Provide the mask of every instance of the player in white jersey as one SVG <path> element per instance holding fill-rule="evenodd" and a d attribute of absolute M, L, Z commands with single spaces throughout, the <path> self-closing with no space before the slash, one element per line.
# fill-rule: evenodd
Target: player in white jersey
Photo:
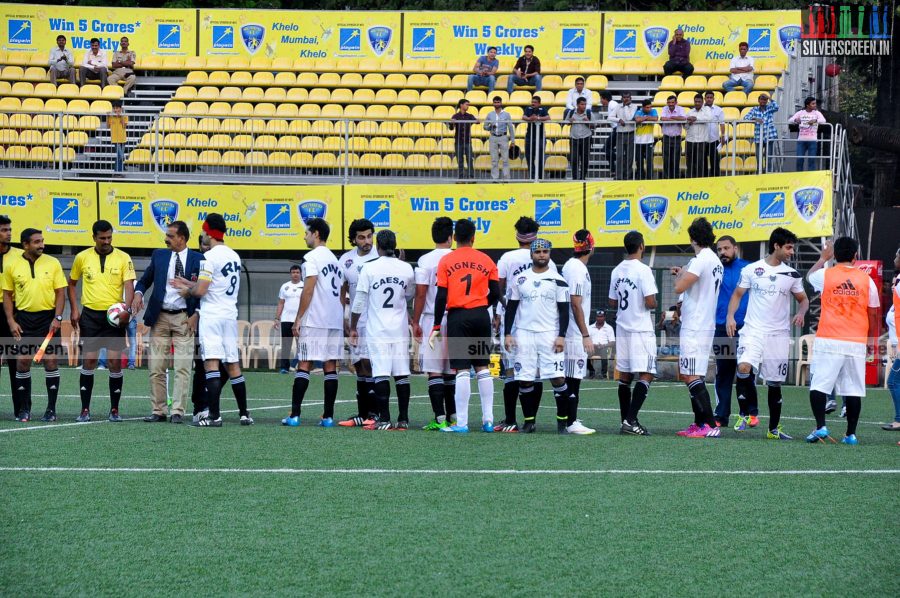
<path fill-rule="evenodd" d="M 373 245 L 374 225 L 368 219 L 357 219 L 351 222 L 348 232 L 348 240 L 354 248 L 342 255 L 339 262 L 343 270 L 344 281 L 341 291 L 341 300 L 345 308 L 345 332 L 349 333 L 350 308 L 353 304 L 360 271 L 364 263 L 377 259 L 378 254 Z M 378 411 L 374 403 L 374 393 L 371 366 L 368 356 L 365 340 L 366 316 L 363 312 L 358 326 L 360 341 L 356 346 L 351 345 L 350 354 L 357 378 L 356 385 L 357 414 L 339 422 L 338 425 L 346 427 L 362 426 L 364 422 Z"/>
<path fill-rule="evenodd" d="M 368 343 L 378 409 L 378 418 L 367 429 L 388 430 L 392 429 L 406 430 L 410 427 L 408 411 L 410 397 L 409 374 L 410 343 L 409 328 L 410 321 L 407 306 L 415 291 L 415 276 L 411 266 L 398 258 L 396 235 L 391 230 L 381 230 L 376 237 L 378 258 L 365 264 L 360 273 L 351 315 L 350 328 L 350 341 L 352 345 L 362 342 L 359 333 L 359 324 L 363 314 L 367 314 L 368 337 L 363 340 Z M 394 376 L 399 408 L 397 425 L 391 423 L 389 404 L 390 391 L 389 376 Z"/>
<path fill-rule="evenodd" d="M 550 379 L 553 389 L 557 407 L 557 428 L 559 433 L 566 433 L 570 397 L 565 380 L 565 338 L 569 323 L 569 302 L 568 285 L 560 274 L 549 267 L 552 245 L 547 239 L 537 239 L 531 243 L 532 266 L 509 281 L 509 294 L 504 322 L 504 343 L 509 354 L 513 356 L 515 376 L 518 381 L 525 419 L 521 433 L 534 433 L 538 402 L 534 382 L 537 378 Z"/>
<path fill-rule="evenodd" d="M 309 372 L 313 361 L 323 361 L 324 383 L 324 410 L 318 426 L 325 427 L 334 427 L 334 406 L 338 389 L 337 362 L 343 355 L 343 308 L 340 297 L 340 290 L 343 284 L 343 272 L 335 256 L 325 245 L 331 230 L 325 219 L 313 218 L 306 222 L 305 242 L 311 250 L 304 257 L 303 270 L 304 286 L 299 309 L 293 328 L 293 334 L 299 338 L 298 363 L 292 390 L 292 406 L 290 415 L 282 420 L 282 425 L 299 426 L 302 402 L 309 385 Z"/>
<path fill-rule="evenodd" d="M 438 217 L 433 222 L 431 231 L 432 239 L 435 244 L 435 249 L 421 256 L 415 269 L 416 290 L 413 313 L 413 323 L 414 335 L 420 344 L 421 367 L 428 377 L 428 393 L 435 419 L 423 428 L 427 430 L 440 430 L 455 421 L 455 375 L 449 365 L 446 341 L 446 315 L 441 323 L 441 341 L 432 349 L 428 342 L 422 342 L 423 338 L 422 330 L 431 327 L 434 319 L 434 303 L 437 291 L 437 268 L 441 258 L 452 251 L 453 221 L 448 217 Z"/>
<path fill-rule="evenodd" d="M 227 228 L 224 217 L 217 213 L 209 213 L 203 224 L 203 233 L 211 248 L 204 253 L 197 282 L 193 282 L 181 277 L 172 283 L 185 296 L 200 297 L 200 315 L 198 328 L 201 356 L 204 362 L 208 417 L 199 417 L 193 425 L 201 427 L 221 427 L 220 399 L 222 387 L 219 366 L 224 362 L 239 410 L 241 425 L 252 425 L 253 421 L 247 408 L 247 392 L 239 361 L 237 321 L 238 317 L 237 303 L 240 289 L 241 259 L 236 252 L 225 244 L 224 239 Z"/>
<path fill-rule="evenodd" d="M 727 334 L 733 337 L 738 329 L 735 316 L 742 298 L 749 290 L 750 294 L 744 325 L 740 331 L 737 353 L 738 365 L 736 387 L 741 413 L 750 413 L 756 410 L 757 398 L 755 376 L 758 372 L 767 382 L 770 419 L 767 438 L 785 440 L 793 439 L 781 430 L 780 421 L 782 402 L 781 384 L 786 380 L 789 361 L 791 324 L 802 327 L 809 303 L 800 274 L 785 263 L 792 259 L 797 238 L 790 230 L 778 227 L 770 235 L 768 256 L 743 268 L 736 288 L 729 303 L 726 327 Z M 741 433 L 750 427 L 749 415 L 739 417 L 734 429 Z M 799 302 L 799 309 L 792 321 L 790 317 L 791 295 Z"/>
<path fill-rule="evenodd" d="M 715 234 L 709 221 L 702 217 L 694 220 L 688 229 L 694 256 L 684 268 L 674 267 L 670 270 L 675 277 L 675 292 L 683 295 L 681 310 L 682 326 L 680 336 L 680 371 L 690 392 L 692 406 L 696 421 L 677 435 L 693 438 L 719 437 L 721 431 L 716 427 L 710 397 L 704 383 L 714 336 L 718 288 L 722 281 L 724 270 L 721 262 L 711 248 L 715 243 Z"/>
<path fill-rule="evenodd" d="M 652 270 L 641 261 L 645 247 L 643 235 L 636 231 L 631 231 L 624 236 L 624 245 L 627 256 L 612 272 L 608 297 L 610 307 L 617 309 L 616 328 L 616 368 L 619 372 L 618 391 L 621 424 L 620 433 L 634 435 L 650 435 L 638 420 L 638 413 L 645 400 L 656 371 L 657 345 L 652 310 L 656 309 L 658 289 Z M 633 392 L 630 387 L 636 373 L 639 379 Z"/>
<path fill-rule="evenodd" d="M 578 420 L 577 414 L 581 381 L 587 373 L 587 361 L 593 349 L 588 323 L 591 306 L 591 279 L 586 265 L 594 252 L 594 240 L 589 230 L 581 229 L 573 235 L 573 256 L 563 266 L 562 275 L 568 285 L 570 301 L 570 319 L 566 337 L 565 360 L 565 369 L 566 383 L 571 397 L 568 404 L 567 431 L 572 434 L 590 434 L 596 431 L 585 426 Z"/>

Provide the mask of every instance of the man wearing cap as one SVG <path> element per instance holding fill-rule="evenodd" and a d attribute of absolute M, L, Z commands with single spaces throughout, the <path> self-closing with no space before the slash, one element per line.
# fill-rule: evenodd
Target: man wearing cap
<path fill-rule="evenodd" d="M 605 310 L 601 309 L 596 312 L 594 324 L 589 327 L 589 332 L 592 345 L 592 357 L 590 361 L 590 369 L 594 372 L 593 374 L 596 378 L 596 371 L 594 367 L 594 361 L 600 361 L 600 378 L 605 380 L 608 376 L 608 369 L 609 355 L 615 343 L 615 333 L 613 327 L 606 323 L 606 314 Z"/>
<path fill-rule="evenodd" d="M 594 351 L 588 324 L 590 315 L 591 289 L 591 280 L 587 264 L 593 254 L 594 240 L 589 230 L 581 229 L 573 235 L 573 256 L 563 265 L 562 274 L 569 288 L 570 304 L 570 325 L 566 336 L 565 363 L 566 384 L 570 394 L 568 406 L 567 433 L 585 435 L 595 432 L 584 425 L 577 419 L 580 385 L 586 374 L 588 356 Z"/>

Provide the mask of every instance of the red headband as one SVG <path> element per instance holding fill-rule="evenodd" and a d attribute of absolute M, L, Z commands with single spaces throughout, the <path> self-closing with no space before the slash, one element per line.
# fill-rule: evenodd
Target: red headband
<path fill-rule="evenodd" d="M 574 252 L 585 252 L 589 251 L 594 248 L 595 244 L 594 238 L 589 231 L 586 238 L 584 241 L 578 241 L 578 239 L 573 237 L 574 245 Z"/>
<path fill-rule="evenodd" d="M 202 228 L 203 232 L 212 238 L 218 241 L 223 241 L 226 232 L 213 229 L 209 226 L 208 222 L 204 221 Z"/>

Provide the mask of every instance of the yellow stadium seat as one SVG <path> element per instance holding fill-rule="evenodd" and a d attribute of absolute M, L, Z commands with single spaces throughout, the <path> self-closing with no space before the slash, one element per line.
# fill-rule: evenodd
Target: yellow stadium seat
<path fill-rule="evenodd" d="M 339 166 L 337 159 L 333 154 L 327 153 L 319 153 L 314 156 L 312 166 L 316 168 L 335 168 Z"/>
<path fill-rule="evenodd" d="M 361 120 L 360 122 L 356 123 L 353 129 L 354 133 L 358 135 L 364 135 L 373 136 L 377 134 L 378 128 L 378 123 L 370 120 Z"/>
<path fill-rule="evenodd" d="M 55 117 L 53 129 L 73 130 L 78 129 L 78 117 L 70 114 Z"/>
<path fill-rule="evenodd" d="M 10 81 L 0 81 L 0 97 L 8 96 L 10 94 L 11 86 Z M 54 88 L 55 90 L 55 85 Z"/>
<path fill-rule="evenodd" d="M 157 139 L 161 137 L 154 132 L 147 132 L 149 133 L 144 133 L 139 143 L 138 142 L 138 147 L 145 147 L 143 148 L 152 147 L 156 147 L 157 143 Z"/>
<path fill-rule="evenodd" d="M 264 166 L 267 164 L 268 158 L 267 154 L 263 152 L 252 151 L 245 155 L 245 166 Z"/>
<path fill-rule="evenodd" d="M 204 71 L 190 71 L 187 75 L 184 84 L 199 87 L 207 84 L 208 80 L 208 74 Z"/>
<path fill-rule="evenodd" d="M 207 56 L 205 68 L 209 71 L 214 70 L 223 70 L 223 71 L 228 69 L 228 58 L 223 56 L 214 56 Z"/>
<path fill-rule="evenodd" d="M 514 91 L 508 101 L 503 103 L 515 106 L 527 106 L 531 104 L 531 100 L 533 93 L 529 91 L 517 90 L 519 91 Z"/>
<path fill-rule="evenodd" d="M 586 86 L 589 89 L 593 91 L 600 91 L 606 89 L 608 85 L 608 80 L 606 76 L 597 74 L 598 75 L 590 75 L 587 77 Z"/>
<path fill-rule="evenodd" d="M 559 75 L 543 75 L 542 80 L 542 86 L 544 90 L 549 90 L 553 91 L 566 89 L 564 83 L 563 78 Z"/>
<path fill-rule="evenodd" d="M 188 114 L 200 116 L 208 114 L 209 106 L 206 102 L 197 101 L 189 103 L 187 106 L 185 113 Z"/>
<path fill-rule="evenodd" d="M 429 159 L 428 167 L 432 170 L 438 170 L 442 171 L 451 170 L 453 167 L 453 160 L 447 155 L 432 155 Z"/>
<path fill-rule="evenodd" d="M 451 155 L 455 153 L 455 141 L 453 137 L 448 137 L 446 136 L 441 138 L 438 144 L 437 149 L 439 153 L 447 154 L 451 154 Z"/>
<path fill-rule="evenodd" d="M 198 100 L 207 101 L 216 101 L 219 97 L 220 91 L 218 87 L 210 86 L 205 86 L 197 90 L 195 98 Z M 183 88 L 179 88 L 179 90 Z M 177 91 L 176 94 L 177 97 Z"/>
<path fill-rule="evenodd" d="M 706 76 L 700 75 L 692 75 L 685 78 L 684 82 L 683 89 L 695 91 L 705 91 L 708 87 Z"/>
<path fill-rule="evenodd" d="M 385 76 L 384 85 L 385 88 L 402 89 L 406 88 L 407 84 L 407 79 L 406 75 L 398 73 L 391 73 Z"/>
<path fill-rule="evenodd" d="M 491 159 L 489 155 L 479 155 L 475 157 L 474 168 L 477 170 L 491 170 Z"/>
<path fill-rule="evenodd" d="M 264 97 L 263 99 L 267 102 L 276 103 L 280 103 L 286 101 L 287 94 L 285 89 L 277 87 L 270 87 L 265 90 Z"/>
<path fill-rule="evenodd" d="M 321 107 L 316 104 L 304 104 L 300 106 L 299 113 L 300 118 L 311 118 L 318 117 L 321 112 Z"/>
<path fill-rule="evenodd" d="M 429 90 L 422 91 L 419 95 L 419 103 L 423 104 L 432 105 L 436 105 L 441 104 L 442 100 L 442 92 L 436 89 L 427 89 Z"/>
<path fill-rule="evenodd" d="M 402 104 L 409 104 L 414 105 L 418 103 L 420 95 L 418 90 L 412 89 L 403 89 L 398 92 L 396 102 Z"/>
<path fill-rule="evenodd" d="M 756 74 L 761 75 L 765 74 L 772 75 L 779 75 L 783 72 L 783 68 L 781 64 L 778 60 L 759 60 L 754 64 Z"/>
<path fill-rule="evenodd" d="M 228 72 L 222 71 L 215 71 L 210 73 L 209 73 L 207 82 L 209 85 L 213 85 L 221 87 L 229 85 L 230 81 L 230 76 Z"/>
<path fill-rule="evenodd" d="M 266 124 L 264 120 L 257 118 L 248 118 L 243 124 L 241 131 L 244 133 L 253 135 L 265 133 Z"/>
<path fill-rule="evenodd" d="M 251 73 L 244 71 L 238 71 L 231 74 L 229 82 L 231 86 L 242 87 L 248 86 L 252 84 L 252 77 Z"/>
<path fill-rule="evenodd" d="M 174 150 L 170 149 L 161 149 L 154 152 L 152 159 L 153 163 L 156 163 L 164 165 L 174 165 L 175 161 L 175 154 Z"/>
<path fill-rule="evenodd" d="M 253 146 L 253 136 L 249 134 L 239 134 L 232 137 L 231 144 L 232 149 L 250 150 Z"/>
<path fill-rule="evenodd" d="M 278 144 L 277 138 L 272 135 L 259 135 L 256 139 L 253 145 L 253 150 L 264 151 L 268 151 L 275 150 Z"/>
<path fill-rule="evenodd" d="M 296 81 L 296 85 L 302 87 L 306 87 L 310 88 L 318 85 L 318 76 L 316 73 L 306 72 L 300 72 L 297 76 Z"/>
<path fill-rule="evenodd" d="M 293 70 L 293 59 L 286 57 L 277 57 L 272 59 L 271 67 L 273 71 L 281 72 Z"/>
<path fill-rule="evenodd" d="M 243 89 L 241 97 L 242 101 L 249 102 L 256 102 L 264 100 L 265 96 L 265 93 L 262 88 L 258 87 L 247 87 Z"/>
<path fill-rule="evenodd" d="M 198 155 L 197 164 L 201 166 L 218 166 L 221 161 L 221 155 L 219 151 L 215 150 L 204 150 Z"/>
<path fill-rule="evenodd" d="M 360 88 L 353 91 L 352 102 L 360 104 L 370 104 L 376 102 L 376 93 L 374 90 L 365 88 Z M 383 90 L 386 91 L 393 91 L 391 90 Z"/>
<path fill-rule="evenodd" d="M 79 130 L 94 131 L 100 127 L 100 120 L 98 116 L 94 115 L 85 115 L 80 117 L 78 122 L 77 129 Z"/>
<path fill-rule="evenodd" d="M 366 116 L 366 110 L 365 106 L 358 104 L 350 104 L 344 107 L 343 117 L 349 119 L 364 119 Z"/>
<path fill-rule="evenodd" d="M 405 105 L 394 105 L 389 108 L 388 113 L 388 118 L 397 119 L 408 119 L 410 116 L 410 108 Z"/>
<path fill-rule="evenodd" d="M 32 117 L 31 127 L 37 129 L 52 129 L 55 121 L 54 115 L 45 113 L 43 114 L 37 114 Z M 48 112 L 45 103 L 44 111 Z"/>
<path fill-rule="evenodd" d="M 304 88 L 299 87 L 295 87 L 287 90 L 286 100 L 284 100 L 288 102 L 299 103 L 305 102 L 308 100 L 309 92 Z"/>
<path fill-rule="evenodd" d="M 10 81 L 21 81 L 24 77 L 24 69 L 20 66 L 5 66 L 0 73 L 0 79 Z"/>
<path fill-rule="evenodd" d="M 293 151 L 301 149 L 301 145 L 300 138 L 295 135 L 284 135 L 279 137 L 276 144 L 276 149 L 283 151 Z"/>
<path fill-rule="evenodd" d="M 750 139 L 754 137 L 754 132 L 755 126 L 751 123 L 740 123 L 736 125 L 735 132 L 735 137 L 746 139 Z"/>
<path fill-rule="evenodd" d="M 79 98 L 89 99 L 93 99 L 101 97 L 101 89 L 99 85 L 90 84 L 82 85 L 79 94 Z"/>
<path fill-rule="evenodd" d="M 57 147 L 53 152 L 52 158 L 55 163 L 61 161 L 64 163 L 69 163 L 74 161 L 76 156 L 74 148 L 69 147 L 65 147 L 61 148 Z"/>
<path fill-rule="evenodd" d="M 405 162 L 405 169 L 427 170 L 429 167 L 429 161 L 427 156 L 420 154 L 408 155 Z"/>
<path fill-rule="evenodd" d="M 176 101 L 169 101 L 165 106 L 163 110 L 163 114 L 170 115 L 175 115 L 184 114 L 186 110 L 186 106 L 184 102 Z M 71 110 L 71 101 L 69 110 Z"/>
<path fill-rule="evenodd" d="M 276 116 L 276 109 L 275 104 L 267 102 L 262 102 L 255 105 L 253 112 L 254 117 L 261 118 L 268 118 Z"/>
<path fill-rule="evenodd" d="M 451 77 L 446 74 L 434 74 L 428 79 L 427 87 L 431 89 L 440 90 L 451 89 Z"/>
<path fill-rule="evenodd" d="M 706 89 L 715 90 L 721 89 L 724 82 L 730 78 L 724 75 L 711 75 L 707 80 L 706 86 L 707 85 Z"/>
<path fill-rule="evenodd" d="M 468 75 L 462 74 L 453 75 L 451 82 L 451 88 L 458 90 L 462 90 L 466 88 L 468 80 Z"/>
<path fill-rule="evenodd" d="M 188 135 L 185 142 L 185 147 L 192 148 L 205 148 L 209 146 L 209 139 L 207 135 L 202 133 L 193 133 Z"/>
<path fill-rule="evenodd" d="M 255 71 L 266 71 L 272 69 L 272 60 L 265 56 L 261 55 L 257 56 L 250 57 L 249 66 L 250 70 Z"/>
<path fill-rule="evenodd" d="M 717 70 L 716 61 L 710 60 L 697 60 L 692 62 L 695 74 L 704 75 L 714 74 L 718 72 L 723 72 Z"/>
<path fill-rule="evenodd" d="M 407 81 L 406 83 L 407 87 L 415 89 L 423 89 L 428 87 L 429 79 L 427 75 L 421 74 L 412 74 L 407 77 Z"/>
<path fill-rule="evenodd" d="M 206 56 L 189 56 L 185 58 L 184 65 L 185 69 L 193 71 L 194 70 L 206 70 Z"/>
<path fill-rule="evenodd" d="M 311 153 L 307 152 L 296 152 L 291 155 L 291 166 L 297 168 L 304 168 L 311 167 L 313 163 L 313 158 Z"/>
<path fill-rule="evenodd" d="M 298 72 L 319 72 L 315 67 L 315 60 L 308 58 L 298 58 L 293 61 L 292 70 Z"/>
<path fill-rule="evenodd" d="M 309 90 L 308 97 L 308 101 L 316 103 L 325 103 L 329 101 L 331 97 L 331 92 L 329 89 L 321 88 L 314 88 Z"/>
<path fill-rule="evenodd" d="M 9 97 L 0 98 L 0 110 L 13 111 L 21 109 L 21 101 L 19 98 Z"/>
<path fill-rule="evenodd" d="M 406 160 L 403 155 L 392 153 L 393 154 L 388 154 L 382 157 L 381 163 L 381 167 L 387 169 L 401 169 L 405 167 Z"/>
<path fill-rule="evenodd" d="M 180 133 L 170 133 L 165 135 L 161 143 L 161 147 L 173 149 L 183 148 L 186 144 L 186 138 L 184 134 Z"/>
<path fill-rule="evenodd" d="M 291 163 L 291 158 L 289 154 L 284 152 L 273 152 L 268 155 L 267 166 L 272 167 L 282 167 L 280 168 L 290 167 Z"/>
<path fill-rule="evenodd" d="M 435 153 L 437 150 L 437 143 L 434 139 L 430 138 L 421 138 L 416 140 L 413 150 L 418 153 L 427 154 Z"/>
<path fill-rule="evenodd" d="M 274 80 L 268 85 L 275 85 L 283 87 L 294 87 L 297 83 L 297 77 L 295 73 L 291 72 L 279 72 L 274 75 Z"/>
<path fill-rule="evenodd" d="M 218 149 L 226 149 L 232 147 L 232 138 L 230 135 L 222 134 L 215 134 L 210 137 L 208 143 L 208 147 Z"/>
<path fill-rule="evenodd" d="M 677 102 L 679 106 L 686 107 L 692 107 L 694 104 L 694 98 L 697 93 L 696 91 L 683 91 L 678 94 L 677 98 Z M 665 99 L 663 97 L 663 104 L 665 103 Z M 666 95 L 671 95 L 667 93 Z"/>
<path fill-rule="evenodd" d="M 733 106 L 738 107 L 748 105 L 747 96 L 743 91 L 733 91 L 726 93 L 722 102 L 722 106 Z"/>
<path fill-rule="evenodd" d="M 350 89 L 344 88 L 338 88 L 331 91 L 330 101 L 334 103 L 347 103 L 351 102 L 353 97 L 353 93 Z"/>
<path fill-rule="evenodd" d="M 320 115 L 323 118 L 330 118 L 337 119 L 343 117 L 343 106 L 336 104 L 327 104 L 322 107 Z"/>
<path fill-rule="evenodd" d="M 400 137 L 394 139 L 391 144 L 391 151 L 395 153 L 408 153 L 414 151 L 414 141 L 407 137 Z"/>
<path fill-rule="evenodd" d="M 11 129 L 2 129 L 0 132 L 0 145 L 14 145 L 18 143 L 19 134 L 17 130 Z"/>
<path fill-rule="evenodd" d="M 101 92 L 101 97 L 108 100 L 113 101 L 122 99 L 124 96 L 124 88 L 117 85 L 107 85 Z"/>
<path fill-rule="evenodd" d="M 176 118 L 168 116 L 163 116 L 158 119 L 156 129 L 159 131 L 171 131 L 175 130 L 177 121 Z"/>
<path fill-rule="evenodd" d="M 681 91 L 684 86 L 684 80 L 682 76 L 678 75 L 670 75 L 668 76 L 664 76 L 659 86 L 659 91 Z"/>
<path fill-rule="evenodd" d="M 425 125 L 421 122 L 413 121 L 402 122 L 401 129 L 401 134 L 413 138 L 419 137 L 425 135 Z"/>
<path fill-rule="evenodd" d="M 126 163 L 131 164 L 149 164 L 151 161 L 151 154 L 149 150 L 137 148 L 132 150 L 127 158 Z"/>
<path fill-rule="evenodd" d="M 30 154 L 28 148 L 21 146 L 11 146 L 6 148 L 5 157 L 6 161 L 17 161 L 26 162 L 30 160 Z"/>
<path fill-rule="evenodd" d="M 354 73 L 346 73 L 341 76 L 341 86 L 349 88 L 356 88 L 361 87 L 363 82 L 363 78 L 361 74 L 353 72 Z"/>
<path fill-rule="evenodd" d="M 389 137 L 395 137 L 401 134 L 402 126 L 399 122 L 391 121 L 386 121 L 379 124 L 378 134 L 383 135 Z"/>
<path fill-rule="evenodd" d="M 283 103 L 276 106 L 276 116 L 284 118 L 296 118 L 299 114 L 299 108 L 297 104 L 289 103 Z"/>
<path fill-rule="evenodd" d="M 351 137 L 349 140 L 349 151 L 360 153 L 363 153 L 369 151 L 369 140 L 365 137 Z"/>
<path fill-rule="evenodd" d="M 373 72 L 368 72 L 363 77 L 361 87 L 364 87 L 374 89 L 379 89 L 384 86 L 385 78 L 381 73 Z"/>
<path fill-rule="evenodd" d="M 447 61 L 444 71 L 448 73 L 454 74 L 459 73 L 467 73 L 471 72 L 472 64 L 465 61 Z"/>
<path fill-rule="evenodd" d="M 442 96 L 441 103 L 447 106 L 451 106 L 455 109 L 461 99 L 463 99 L 464 95 L 463 91 L 459 90 L 448 90 L 443 92 Z"/>
<path fill-rule="evenodd" d="M 304 136 L 300 141 L 300 148 L 305 151 L 314 151 L 312 152 L 322 151 L 324 143 L 322 138 L 317 136 Z"/>
<path fill-rule="evenodd" d="M 565 173 L 568 167 L 568 162 L 567 157 L 559 155 L 555 155 L 551 156 L 548 156 L 545 163 L 545 170 L 550 172 Z"/>
<path fill-rule="evenodd" d="M 196 119 L 192 117 L 182 117 L 177 120 L 174 129 L 177 132 L 185 133 L 189 133 L 197 130 L 198 124 Z"/>
<path fill-rule="evenodd" d="M 289 121 L 275 118 L 265 122 L 264 131 L 268 134 L 272 134 L 276 135 L 287 134 L 289 131 Z"/>
<path fill-rule="evenodd" d="M 14 96 L 25 97 L 30 97 L 34 95 L 34 87 L 32 83 L 28 82 L 20 82 L 22 81 L 13 83 L 12 88 L 10 94 Z"/>
<path fill-rule="evenodd" d="M 203 118 L 198 120 L 197 130 L 207 133 L 214 133 L 218 131 L 220 126 L 220 120 L 216 118 Z"/>
<path fill-rule="evenodd" d="M 552 153 L 564 155 L 568 155 L 570 151 L 570 139 L 559 139 L 553 143 L 552 149 Z"/>
<path fill-rule="evenodd" d="M 221 155 L 220 163 L 222 166 L 235 167 L 244 167 L 244 153 L 240 151 L 226 151 Z"/>
<path fill-rule="evenodd" d="M 436 121 L 433 115 L 432 118 L 429 122 L 424 122 L 424 128 L 422 135 L 429 137 L 441 137 L 447 134 L 447 129 L 445 124 Z"/>
<path fill-rule="evenodd" d="M 56 98 L 65 98 L 70 99 L 79 97 L 79 89 L 77 85 L 70 83 L 58 85 L 56 92 Z"/>
<path fill-rule="evenodd" d="M 62 112 L 66 110 L 66 101 L 61 99 L 56 98 L 52 98 L 45 101 L 44 110 L 46 112 Z"/>
<path fill-rule="evenodd" d="M 387 137 L 378 136 L 372 138 L 369 142 L 369 150 L 373 152 L 381 152 L 383 153 L 391 151 L 392 140 Z"/>
<path fill-rule="evenodd" d="M 757 160 L 755 156 L 748 156 L 743 159 L 743 168 L 744 172 L 757 172 L 758 170 Z"/>
<path fill-rule="evenodd" d="M 339 153 L 344 151 L 344 138 L 337 136 L 331 136 L 323 138 L 323 145 L 322 150 L 327 151 Z"/>
<path fill-rule="evenodd" d="M 474 90 L 466 93 L 465 97 L 469 102 L 475 106 L 481 106 L 487 104 L 487 96 L 485 92 L 481 90 Z"/>
<path fill-rule="evenodd" d="M 453 115 L 456 111 L 456 109 L 450 106 L 439 106 L 434 109 L 433 118 L 435 120 L 443 121 L 447 121 L 451 119 Z"/>
<path fill-rule="evenodd" d="M 213 116 L 227 116 L 231 114 L 231 105 L 226 102 L 213 102 L 209 107 L 208 115 Z"/>
<path fill-rule="evenodd" d="M 192 149 L 184 149 L 177 152 L 174 159 L 174 164 L 180 166 L 195 166 L 198 161 L 198 155 L 196 151 Z"/>
<path fill-rule="evenodd" d="M 242 91 L 240 88 L 232 86 L 228 86 L 220 88 L 219 99 L 222 101 L 226 101 L 235 102 L 241 100 L 242 96 Z"/>
<path fill-rule="evenodd" d="M 411 109 L 410 114 L 411 119 L 423 121 L 430 120 L 433 118 L 433 109 L 431 106 L 423 105 L 416 105 Z"/>
<path fill-rule="evenodd" d="M 89 140 L 88 134 L 83 131 L 71 131 L 66 134 L 65 141 L 65 146 L 78 147 L 82 147 L 88 144 Z M 51 134 L 56 135 L 56 131 L 49 131 L 46 133 Z"/>
<path fill-rule="evenodd" d="M 382 104 L 381 108 L 384 108 L 385 114 L 387 110 L 386 105 L 390 105 L 396 103 L 398 99 L 398 93 L 393 89 L 379 89 L 375 94 L 374 103 Z M 375 106 L 371 106 L 368 108 L 375 108 Z"/>
<path fill-rule="evenodd" d="M 331 88 L 340 86 L 340 75 L 335 72 L 322 72 L 319 76 L 318 85 L 322 87 L 326 87 Z"/>
<path fill-rule="evenodd" d="M 239 117 L 247 117 L 253 115 L 253 105 L 249 103 L 243 102 L 232 104 L 231 109 L 231 115 Z"/>

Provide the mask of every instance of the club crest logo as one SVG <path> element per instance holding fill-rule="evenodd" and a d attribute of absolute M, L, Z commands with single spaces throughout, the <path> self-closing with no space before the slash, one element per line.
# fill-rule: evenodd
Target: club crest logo
<path fill-rule="evenodd" d="M 386 52 L 390 45 L 393 35 L 393 31 L 391 27 L 383 26 L 374 26 L 367 29 L 367 37 L 370 48 L 376 56 L 380 57 Z"/>
<path fill-rule="evenodd" d="M 765 271 L 763 268 L 759 267 L 754 270 L 754 274 L 758 277 L 762 277 L 764 275 Z"/>
<path fill-rule="evenodd" d="M 522 285 L 526 280 L 527 279 L 523 276 L 517 279 L 517 284 Z"/>
<path fill-rule="evenodd" d="M 645 223 L 649 226 L 651 230 L 656 230 L 664 220 L 668 210 L 669 204 L 668 198 L 663 196 L 654 195 L 641 198 L 638 202 L 641 216 Z"/>
<path fill-rule="evenodd" d="M 798 43 L 801 35 L 801 28 L 797 25 L 787 25 L 779 28 L 778 33 L 778 40 L 783 51 L 789 56 L 796 56 L 797 54 Z"/>
<path fill-rule="evenodd" d="M 327 204 L 321 201 L 315 200 L 303 201 L 297 205 L 298 213 L 301 220 L 306 224 L 310 219 L 317 218 L 325 218 L 327 209 Z"/>
<path fill-rule="evenodd" d="M 804 187 L 793 192 L 793 198 L 794 204 L 799 214 L 806 222 L 810 222 L 818 213 L 824 201 L 824 192 L 821 188 L 815 187 Z"/>
<path fill-rule="evenodd" d="M 262 46 L 266 30 L 264 26 L 259 24 L 248 24 L 241 26 L 240 30 L 242 43 L 247 51 L 251 54 L 255 54 Z"/>
<path fill-rule="evenodd" d="M 668 28 L 658 27 L 649 27 L 644 30 L 644 41 L 648 51 L 653 58 L 659 57 L 667 47 L 669 32 Z"/>
<path fill-rule="evenodd" d="M 178 219 L 179 209 L 179 204 L 173 200 L 163 199 L 152 201 L 149 206 L 151 215 L 158 228 L 165 234 L 169 225 Z"/>

